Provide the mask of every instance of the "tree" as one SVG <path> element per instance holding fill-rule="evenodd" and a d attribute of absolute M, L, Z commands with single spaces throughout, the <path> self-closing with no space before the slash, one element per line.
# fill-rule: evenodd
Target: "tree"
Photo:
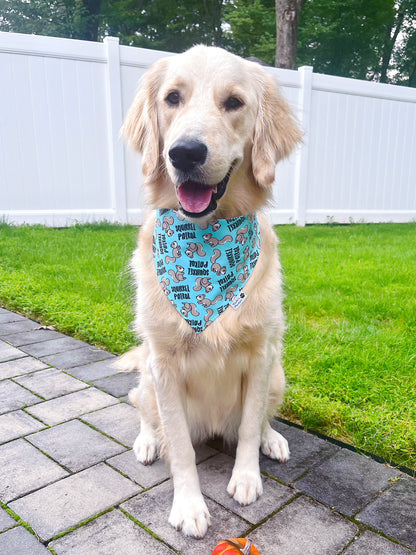
<path fill-rule="evenodd" d="M 406 60 L 415 62 L 414 50 L 411 54 L 412 49 L 412 45 L 415 35 L 416 9 L 416 2 L 413 0 L 397 0 L 394 4 L 389 20 L 386 25 L 385 35 L 382 52 L 381 65 L 379 75 L 379 81 L 385 83 L 389 81 L 388 73 L 389 69 L 392 69 L 391 64 L 393 54 L 395 50 L 399 51 Z M 396 53 L 395 57 L 396 65 L 404 67 Z M 415 72 L 409 78 L 410 83 Z M 400 34 L 402 39 L 399 40 Z"/>
<path fill-rule="evenodd" d="M 313 65 L 315 72 L 386 82 L 414 84 L 415 52 L 413 44 L 416 27 L 416 0 L 309 0 L 304 7 L 299 27 L 298 64 Z"/>
<path fill-rule="evenodd" d="M 203 43 L 221 46 L 223 42 L 222 14 L 223 6 L 222 0 L 206 0 L 202 3 L 198 0 L 187 0 L 178 4 L 176 0 L 108 0 L 103 6 L 102 14 L 103 24 L 101 33 L 119 37 L 122 43 L 137 46 L 179 52 L 184 50 L 197 43 Z"/>
<path fill-rule="evenodd" d="M 305 0 L 276 0 L 276 49 L 275 66 L 288 69 L 295 69 L 296 67 L 298 36 L 298 29 L 301 10 Z"/>
<path fill-rule="evenodd" d="M 275 53 L 276 31 L 275 0 L 237 0 L 225 4 L 224 10 L 224 19 L 229 30 L 224 33 L 223 44 L 232 51 L 244 57 L 255 57 L 270 65 L 274 65 Z"/>
<path fill-rule="evenodd" d="M 0 0 L 0 31 L 6 31 L 33 34 L 39 34 L 87 40 L 97 40 L 101 0 Z"/>

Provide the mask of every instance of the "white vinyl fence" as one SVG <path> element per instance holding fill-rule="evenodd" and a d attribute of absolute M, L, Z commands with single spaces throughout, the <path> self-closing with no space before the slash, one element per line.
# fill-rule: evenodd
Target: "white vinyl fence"
<path fill-rule="evenodd" d="M 39 36 L 0 33 L 0 218 L 12 223 L 42 223 L 55 227 L 77 222 L 106 220 L 138 224 L 142 221 L 143 201 L 140 191 L 140 158 L 124 147 L 119 138 L 119 129 L 136 90 L 138 81 L 151 63 L 167 53 L 118 45 L 118 39 L 106 38 L 103 44 Z M 278 165 L 275 186 L 275 202 L 270 211 L 273 223 L 351 222 L 416 221 L 416 89 L 380 84 L 316 74 L 307 66 L 295 71 L 267 68 L 280 83 L 283 93 L 293 108 L 305 133 L 304 144 L 286 161 Z"/>

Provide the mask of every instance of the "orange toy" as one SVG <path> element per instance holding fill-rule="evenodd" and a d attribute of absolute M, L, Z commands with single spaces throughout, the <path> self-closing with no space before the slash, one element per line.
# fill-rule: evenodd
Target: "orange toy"
<path fill-rule="evenodd" d="M 226 540 L 221 540 L 213 550 L 211 555 L 260 555 L 258 551 L 251 541 L 244 538 L 234 538 Z"/>

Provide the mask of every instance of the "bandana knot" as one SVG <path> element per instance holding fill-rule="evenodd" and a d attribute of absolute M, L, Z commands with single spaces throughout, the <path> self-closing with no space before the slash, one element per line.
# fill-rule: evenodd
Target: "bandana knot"
<path fill-rule="evenodd" d="M 246 298 L 243 288 L 250 277 L 260 255 L 260 231 L 256 215 L 249 215 L 230 219 L 212 220 L 203 227 L 183 219 L 173 210 L 157 210 L 153 239 L 153 249 L 155 269 L 163 291 L 174 306 L 196 333 L 200 333 L 231 305 L 234 309 L 238 309 Z"/>

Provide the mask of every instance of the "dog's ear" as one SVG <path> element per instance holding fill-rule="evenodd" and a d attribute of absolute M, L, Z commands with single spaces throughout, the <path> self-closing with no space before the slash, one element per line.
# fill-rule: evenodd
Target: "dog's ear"
<path fill-rule="evenodd" d="M 160 138 L 157 117 L 156 98 L 166 65 L 166 60 L 164 59 L 158 61 L 144 74 L 135 98 L 127 113 L 121 132 L 122 137 L 136 150 L 142 154 L 142 169 L 143 173 L 146 177 L 150 177 L 159 172 L 160 168 Z"/>
<path fill-rule="evenodd" d="M 300 130 L 294 121 L 291 109 L 280 93 L 276 82 L 272 76 L 266 74 L 263 80 L 263 93 L 255 126 L 252 157 L 253 174 L 258 184 L 263 187 L 269 186 L 273 183 L 275 175 L 275 167 L 278 161 L 289 155 L 302 137 Z"/>

